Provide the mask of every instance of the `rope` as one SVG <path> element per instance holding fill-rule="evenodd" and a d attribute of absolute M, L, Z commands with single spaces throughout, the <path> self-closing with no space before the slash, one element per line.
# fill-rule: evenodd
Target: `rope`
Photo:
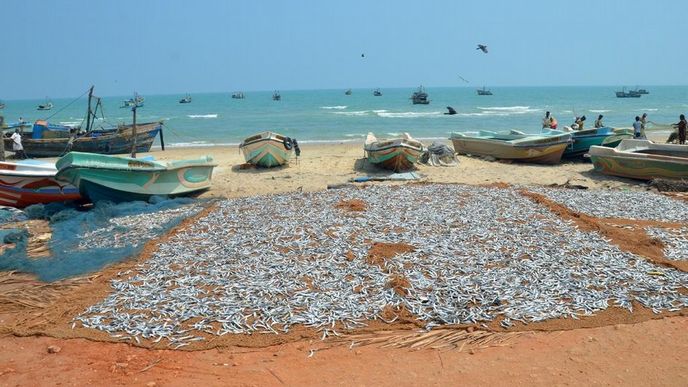
<path fill-rule="evenodd" d="M 44 119 L 47 120 L 48 120 L 64 110 L 65 109 L 70 106 L 75 102 L 82 98 L 82 97 L 88 93 L 88 91 L 87 89 L 84 93 L 63 107 L 52 114 L 46 118 Z"/>

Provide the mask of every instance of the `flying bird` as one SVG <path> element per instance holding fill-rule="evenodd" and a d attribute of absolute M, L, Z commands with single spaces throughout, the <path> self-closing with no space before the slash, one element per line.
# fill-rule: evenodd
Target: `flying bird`
<path fill-rule="evenodd" d="M 481 50 L 485 53 L 488 53 L 488 49 L 487 46 L 482 44 L 478 44 L 476 50 Z"/>
<path fill-rule="evenodd" d="M 469 83 L 469 81 L 464 78 L 463 77 L 459 75 L 458 77 L 463 81 L 466 83 Z"/>

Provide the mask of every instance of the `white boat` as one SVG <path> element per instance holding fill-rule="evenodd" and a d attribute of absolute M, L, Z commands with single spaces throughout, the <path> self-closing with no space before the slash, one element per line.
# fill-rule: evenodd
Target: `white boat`
<path fill-rule="evenodd" d="M 367 135 L 364 145 L 364 151 L 369 162 L 387 169 L 395 171 L 407 170 L 412 168 L 414 163 L 416 163 L 420 155 L 425 149 L 424 145 L 419 141 L 412 138 L 408 133 L 404 133 L 401 137 L 389 139 L 378 139 L 372 132 Z"/>

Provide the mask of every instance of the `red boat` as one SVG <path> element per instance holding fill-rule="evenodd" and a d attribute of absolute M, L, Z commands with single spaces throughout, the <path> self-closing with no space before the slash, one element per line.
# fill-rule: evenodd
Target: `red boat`
<path fill-rule="evenodd" d="M 16 163 L 6 162 L 0 162 L 0 205 L 22 208 L 34 204 L 69 201 L 81 199 L 78 188 L 68 183 L 55 180 L 56 169 L 54 163 L 41 162 L 33 160 L 24 160 Z"/>

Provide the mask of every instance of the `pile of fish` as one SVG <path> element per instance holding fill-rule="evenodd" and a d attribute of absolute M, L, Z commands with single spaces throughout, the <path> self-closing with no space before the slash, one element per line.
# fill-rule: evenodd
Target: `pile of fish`
<path fill-rule="evenodd" d="M 585 190 L 539 187 L 523 187 L 533 192 L 541 194 L 554 201 L 565 205 L 572 210 L 596 217 L 605 218 L 621 218 L 641 220 L 649 220 L 673 222 L 688 222 L 688 207 L 682 201 L 660 194 L 649 191 L 607 190 Z"/>
<path fill-rule="evenodd" d="M 652 237 L 660 239 L 665 245 L 664 254 L 667 259 L 674 260 L 688 260 L 688 227 L 684 227 L 677 229 L 669 229 L 653 228 L 651 227 L 646 229 L 647 234 Z"/>
<path fill-rule="evenodd" d="M 658 313 L 688 307 L 688 295 L 680 294 L 688 285 L 688 274 L 652 264 L 640 257 L 622 251 L 595 232 L 585 232 L 518 193 L 518 189 L 503 189 L 456 185 L 407 185 L 230 199 L 220 202 L 216 209 L 165 242 L 151 258 L 112 281 L 113 293 L 75 318 L 74 324 L 105 331 L 122 340 L 165 340 L 173 349 L 217 335 L 288 332 L 296 323 L 320 330 L 323 338 L 339 334 L 338 330 L 359 327 L 376 318 L 392 323 L 389 308 L 405 308 L 429 329 L 442 324 L 485 323 L 498 319 L 506 329 L 516 321 L 528 323 L 549 319 L 585 317 L 610 307 L 631 308 L 634 300 Z M 642 193 L 642 209 L 663 209 L 656 214 L 682 219 L 686 206 L 659 195 Z M 414 250 L 399 254 L 378 265 L 367 263 L 368 251 L 375 242 L 412 244 Z M 585 202 L 608 203 L 607 191 L 574 191 L 588 199 L 571 203 L 560 194 L 551 194 L 568 207 L 581 207 Z M 353 198 L 366 202 L 366 211 L 351 211 L 336 205 Z M 640 205 L 629 197 L 629 213 L 621 212 L 609 216 L 635 216 Z M 402 289 L 390 283 L 394 278 L 403 279 Z"/>
<path fill-rule="evenodd" d="M 159 236 L 170 224 L 197 214 L 203 207 L 199 204 L 188 204 L 175 208 L 170 208 L 150 213 L 144 213 L 110 218 L 103 226 L 91 231 L 85 232 L 77 236 L 79 243 L 76 250 L 87 250 L 95 248 L 119 248 L 127 246 L 137 246 Z M 104 239 L 104 235 L 109 236 Z"/>

